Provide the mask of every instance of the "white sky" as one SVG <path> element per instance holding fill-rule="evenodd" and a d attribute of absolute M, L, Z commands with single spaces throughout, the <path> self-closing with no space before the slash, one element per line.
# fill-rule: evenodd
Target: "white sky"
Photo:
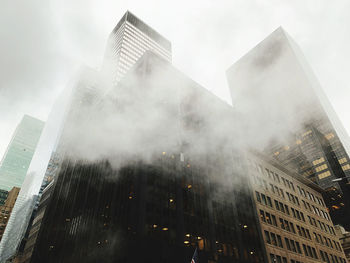
<path fill-rule="evenodd" d="M 230 101 L 225 75 L 225 70 L 280 25 L 294 38 L 301 48 L 348 132 L 350 131 L 349 103 L 350 91 L 348 84 L 350 53 L 350 37 L 349 33 L 350 19 L 350 1 L 346 0 L 263 0 L 200 0 L 185 1 L 155 0 L 74 0 L 25 1 L 13 0 L 3 0 L 0 14 L 0 159 L 4 153 L 16 126 L 25 113 L 41 119 L 46 120 L 54 101 L 81 64 L 85 64 L 95 68 L 100 67 L 108 35 L 122 16 L 128 9 L 172 42 L 173 52 L 173 65 L 226 101 Z"/>

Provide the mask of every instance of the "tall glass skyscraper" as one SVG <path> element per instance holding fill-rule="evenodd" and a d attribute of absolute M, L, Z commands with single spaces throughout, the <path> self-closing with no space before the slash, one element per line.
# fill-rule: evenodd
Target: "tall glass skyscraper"
<path fill-rule="evenodd" d="M 113 78 L 113 82 L 117 83 L 146 51 L 150 50 L 171 63 L 172 55 L 170 41 L 165 38 L 134 15 L 129 11 L 127 11 L 111 33 L 108 40 L 103 67 L 104 73 Z"/>
<path fill-rule="evenodd" d="M 12 187 L 21 187 L 27 172 L 42 131 L 45 123 L 41 121 L 25 114 L 23 118 L 17 127 L 9 145 L 1 162 L 0 167 L 0 189 L 6 190 L 8 191 L 12 189 Z"/>
<path fill-rule="evenodd" d="M 291 38 L 282 28 L 279 28 L 270 35 L 228 69 L 227 76 L 233 101 L 237 109 L 245 115 L 248 139 L 251 143 L 265 148 L 266 152 L 285 165 L 291 166 L 306 177 L 319 185 L 331 195 L 340 198 L 337 204 L 331 203 L 327 204 L 335 223 L 340 223 L 350 228 L 350 212 L 349 181 L 350 172 L 349 145 L 349 137 L 342 125 L 311 69 L 308 65 L 299 48 Z"/>

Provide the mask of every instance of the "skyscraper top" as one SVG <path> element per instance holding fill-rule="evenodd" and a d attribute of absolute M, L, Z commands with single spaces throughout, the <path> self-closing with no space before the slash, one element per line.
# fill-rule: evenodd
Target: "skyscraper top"
<path fill-rule="evenodd" d="M 132 13 L 129 11 L 127 11 L 118 23 L 114 29 L 112 33 L 112 34 L 116 33 L 123 23 L 127 21 L 136 27 L 151 38 L 153 39 L 170 52 L 171 52 L 171 42 L 165 38 L 160 34 L 137 17 Z"/>
<path fill-rule="evenodd" d="M 111 33 L 108 39 L 103 66 L 103 72 L 107 77 L 106 79 L 111 80 L 113 84 L 117 84 L 121 78 L 123 78 L 128 71 L 146 51 L 150 50 L 157 54 L 166 60 L 170 62 L 172 57 L 171 50 L 171 43 L 153 29 L 147 25 L 129 11 L 128 10 Z"/>

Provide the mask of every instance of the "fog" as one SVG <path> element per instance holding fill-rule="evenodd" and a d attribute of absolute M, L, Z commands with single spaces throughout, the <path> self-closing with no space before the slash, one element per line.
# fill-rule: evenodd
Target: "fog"
<path fill-rule="evenodd" d="M 344 69 L 348 68 L 349 52 L 347 47 L 349 43 L 347 31 L 349 3 L 345 1 L 328 2 L 308 1 L 295 1 L 291 3 L 287 1 L 223 1 L 220 5 L 207 1 L 186 3 L 186 8 L 181 4 L 176 4 L 170 1 L 161 2 L 123 1 L 59 1 L 20 3 L 6 0 L 2 2 L 0 31 L 3 39 L 0 45 L 2 77 L 0 87 L 1 122 L 0 137 L 0 156 L 4 153 L 15 127 L 25 113 L 46 121 L 54 101 L 74 75 L 81 64 L 86 64 L 94 68 L 100 67 L 108 34 L 126 10 L 129 9 L 173 43 L 173 62 L 175 66 L 226 101 L 231 102 L 225 78 L 225 70 L 250 49 L 281 24 L 293 36 L 300 45 L 346 128 L 350 125 L 346 117 L 348 112 L 347 99 L 347 73 Z"/>
<path fill-rule="evenodd" d="M 228 185 L 226 175 L 232 174 L 232 168 L 223 159 L 220 167 L 214 160 L 205 164 L 206 156 L 215 156 L 219 151 L 231 159 L 233 147 L 244 150 L 252 146 L 264 147 L 276 135 L 287 134 L 301 124 L 288 118 L 296 113 L 298 105 L 289 112 L 288 106 L 282 111 L 275 110 L 273 115 L 264 115 L 266 105 L 273 105 L 279 98 L 290 99 L 279 87 L 283 75 L 276 79 L 276 84 L 270 92 L 275 96 L 267 96 L 260 111 L 249 112 L 250 105 L 248 101 L 239 101 L 235 112 L 228 104 L 230 98 L 225 76 L 225 70 L 282 23 L 301 46 L 344 123 L 346 127 L 350 127 L 347 117 L 346 97 L 350 94 L 346 87 L 346 69 L 350 54 L 347 47 L 350 41 L 345 34 L 348 4 L 344 1 L 338 1 L 338 5 L 326 3 L 297 1 L 292 4 L 276 1 L 265 3 L 261 1 L 225 1 L 220 5 L 207 1 L 182 4 L 150 2 L 111 2 L 77 1 L 73 3 L 66 1 L 52 1 L 44 3 L 34 0 L 34 2 L 15 6 L 12 2 L 5 2 L 0 29 L 5 39 L 0 48 L 2 74 L 0 103 L 1 107 L 0 154 L 4 152 L 15 126 L 24 113 L 46 120 L 54 102 L 60 94 L 70 97 L 65 87 L 72 88 L 71 107 L 67 109 L 62 105 L 54 106 L 60 114 L 51 116 L 50 122 L 60 124 L 64 120 L 62 135 L 57 151 L 66 159 L 95 163 L 106 159 L 116 169 L 135 160 L 147 163 L 153 163 L 164 155 L 177 158 L 188 168 L 197 162 L 212 168 L 222 167 L 223 175 L 217 176 L 216 170 L 209 174 L 222 188 L 232 186 L 233 178 Z M 109 80 L 100 78 L 100 68 L 108 35 L 127 8 L 172 42 L 174 68 L 162 62 L 151 66 L 151 76 L 143 76 L 144 72 L 132 72 L 117 86 L 109 85 Z M 261 71 L 274 66 L 284 53 L 284 47 L 276 44 L 262 56 L 254 56 L 254 66 L 249 73 Z M 52 136 L 47 136 L 42 141 L 45 157 L 36 155 L 36 167 L 31 167 L 39 183 L 44 170 L 36 171 L 41 159 L 46 162 L 60 132 L 59 127 Z M 243 75 L 234 80 L 234 86 L 240 87 L 248 77 Z M 298 79 L 291 79 L 286 85 L 297 86 L 301 83 Z M 91 67 L 86 74 L 80 71 L 81 65 Z M 239 89 L 232 88 L 232 96 L 241 95 Z M 300 105 L 304 104 L 303 98 L 294 96 L 294 100 L 300 99 Z M 223 101 L 210 94 L 207 89 L 220 97 Z M 257 83 L 249 83 L 254 87 L 263 88 Z M 275 77 L 271 72 L 262 77 Z M 259 96 L 259 93 L 248 94 L 244 96 Z M 189 79 L 185 75 L 200 83 L 203 87 Z"/>

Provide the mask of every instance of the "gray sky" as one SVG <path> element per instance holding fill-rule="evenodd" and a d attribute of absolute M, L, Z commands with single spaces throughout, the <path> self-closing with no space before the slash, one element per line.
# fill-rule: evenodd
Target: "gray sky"
<path fill-rule="evenodd" d="M 336 0 L 332 1 L 320 0 L 223 0 L 219 1 L 207 0 L 196 1 L 142 0 L 75 0 L 23 1 L 3 0 L 0 12 L 0 76 L 0 158 L 4 153 L 16 126 L 25 113 L 41 119 L 46 120 L 54 101 L 82 63 L 95 68 L 100 67 L 108 35 L 124 13 L 128 9 L 171 41 L 173 46 L 173 65 L 226 101 L 230 101 L 225 75 L 225 70 L 280 25 L 294 38 L 301 48 L 348 132 L 350 131 L 349 107 L 347 102 L 350 97 L 350 91 L 347 87 L 347 77 L 349 69 L 350 53 L 349 46 L 350 4 L 349 0 Z"/>

